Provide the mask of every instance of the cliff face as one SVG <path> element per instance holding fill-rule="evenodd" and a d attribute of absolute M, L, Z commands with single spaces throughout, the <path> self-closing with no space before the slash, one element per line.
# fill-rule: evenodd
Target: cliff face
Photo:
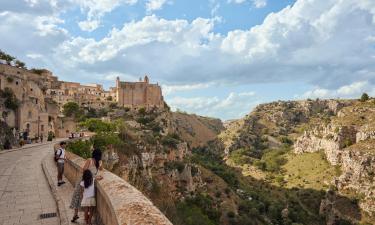
<path fill-rule="evenodd" d="M 261 150 L 261 148 L 265 145 L 269 146 L 275 144 L 275 141 L 268 136 L 275 137 L 298 134 L 297 128 L 302 125 L 307 123 L 313 119 L 321 119 L 328 116 L 337 114 L 338 111 L 344 107 L 351 104 L 351 101 L 339 100 L 318 100 L 316 101 L 310 100 L 304 101 L 281 101 L 265 104 L 258 105 L 249 115 L 242 119 L 230 122 L 227 126 L 226 130 L 219 135 L 225 146 L 227 153 L 234 150 L 251 146 Z"/>
<path fill-rule="evenodd" d="M 332 117 L 330 122 L 326 124 L 319 123 L 312 126 L 311 129 L 306 130 L 303 135 L 298 138 L 294 145 L 294 152 L 300 154 L 307 152 L 315 152 L 320 150 L 324 150 L 327 160 L 333 165 L 341 166 L 342 175 L 335 179 L 334 184 L 340 193 L 350 193 L 359 196 L 361 209 L 371 215 L 375 214 L 374 199 L 374 195 L 375 185 L 374 181 L 375 161 L 375 150 L 374 146 L 375 142 L 375 105 L 373 101 L 368 102 L 356 102 L 349 106 L 345 107 L 338 111 L 337 116 Z"/>
<path fill-rule="evenodd" d="M 170 209 L 176 210 L 176 204 L 185 198 L 193 195 L 197 193 L 205 187 L 205 183 L 202 178 L 201 168 L 188 160 L 191 156 L 191 148 L 202 145 L 215 138 L 217 132 L 222 128 L 221 121 L 219 120 L 192 115 L 171 112 L 165 109 L 141 110 L 137 111 L 120 109 L 112 113 L 112 119 L 123 119 L 125 125 L 120 130 L 120 136 L 126 142 L 126 146 L 119 150 L 115 151 L 107 151 L 104 156 L 107 167 L 140 190 L 145 194 L 165 213 L 171 217 Z"/>

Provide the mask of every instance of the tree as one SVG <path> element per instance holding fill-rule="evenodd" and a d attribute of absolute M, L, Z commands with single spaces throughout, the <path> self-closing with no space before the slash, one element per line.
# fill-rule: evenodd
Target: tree
<path fill-rule="evenodd" d="M 108 100 L 106 101 L 112 101 L 113 99 L 113 97 L 112 96 L 108 96 L 106 99 Z"/>
<path fill-rule="evenodd" d="M 63 107 L 63 113 L 66 117 L 70 117 L 74 116 L 76 117 L 78 112 L 80 111 L 79 105 L 77 103 L 73 102 L 70 102 L 66 103 Z"/>
<path fill-rule="evenodd" d="M 0 91 L 0 97 L 4 98 L 5 99 L 4 104 L 6 108 L 10 109 L 15 111 L 19 106 L 20 104 L 19 100 L 16 97 L 14 93 L 11 88 L 6 87 L 5 89 Z"/>
<path fill-rule="evenodd" d="M 361 102 L 365 102 L 369 100 L 369 95 L 367 93 L 363 93 L 360 100 Z"/>
<path fill-rule="evenodd" d="M 16 59 L 15 64 L 16 67 L 26 69 L 26 65 L 25 67 L 26 64 L 23 62 L 19 60 L 17 60 Z"/>

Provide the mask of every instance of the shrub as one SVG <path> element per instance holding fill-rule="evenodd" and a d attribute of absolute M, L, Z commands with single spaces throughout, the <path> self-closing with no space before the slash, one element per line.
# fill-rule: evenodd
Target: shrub
<path fill-rule="evenodd" d="M 5 99 L 4 104 L 6 108 L 13 110 L 17 110 L 20 104 L 19 100 L 16 97 L 12 89 L 11 89 L 7 87 L 3 89 L 5 90 L 0 90 L 0 96 Z"/>
<path fill-rule="evenodd" d="M 52 131 L 49 131 L 48 134 L 47 141 L 52 141 L 54 137 L 54 135 Z"/>
<path fill-rule="evenodd" d="M 80 108 L 78 104 L 74 102 L 69 102 L 63 105 L 63 114 L 68 117 L 77 116 L 79 111 L 80 111 Z"/>
<path fill-rule="evenodd" d="M 79 126 L 87 128 L 89 131 L 94 132 L 112 132 L 116 131 L 116 127 L 115 123 L 105 122 L 99 119 L 91 118 L 89 119 L 87 119 L 83 122 L 79 123 Z"/>
<path fill-rule="evenodd" d="M 180 219 L 182 224 L 185 225 L 195 225 L 199 224 L 200 225 L 215 225 L 215 223 L 211 220 L 210 220 L 206 214 L 204 214 L 200 208 L 194 205 L 193 205 L 183 202 L 184 203 L 179 203 L 177 206 L 177 218 Z M 174 224 L 176 224 L 175 221 Z"/>
<path fill-rule="evenodd" d="M 79 141 L 69 142 L 67 145 L 67 150 L 85 159 L 86 159 L 91 157 L 91 148 L 92 144 L 91 142 L 86 140 L 87 141 L 77 140 Z"/>
<path fill-rule="evenodd" d="M 280 172 L 281 168 L 281 166 L 285 164 L 286 162 L 284 155 L 286 153 L 286 149 L 281 149 L 277 150 L 269 150 L 264 153 L 261 160 L 254 163 L 255 166 L 264 171 L 275 172 Z"/>
<path fill-rule="evenodd" d="M 280 139 L 280 141 L 284 144 L 288 145 L 292 145 L 293 143 L 293 141 L 289 138 L 286 136 L 282 136 Z"/>
<path fill-rule="evenodd" d="M 229 156 L 229 159 L 233 161 L 236 165 L 240 165 L 247 164 L 251 163 L 252 161 L 251 157 L 249 155 L 249 151 L 251 150 L 243 149 L 237 149 L 239 150 L 232 151 Z"/>
<path fill-rule="evenodd" d="M 146 109 L 145 108 L 141 108 L 138 110 L 138 114 L 143 115 L 147 114 L 146 113 Z"/>
<path fill-rule="evenodd" d="M 161 141 L 162 145 L 167 146 L 173 148 L 177 148 L 177 144 L 181 143 L 180 142 L 178 135 L 177 136 L 174 134 L 169 134 L 167 135 L 163 137 L 162 137 Z"/>
<path fill-rule="evenodd" d="M 227 211 L 227 217 L 230 218 L 234 218 L 235 217 L 235 213 L 233 211 L 229 211 L 228 213 Z"/>
<path fill-rule="evenodd" d="M 182 173 L 185 167 L 185 164 L 183 162 L 179 161 L 174 161 L 168 162 L 168 161 L 164 163 L 164 167 L 168 170 L 172 170 L 177 169 L 179 173 Z"/>
<path fill-rule="evenodd" d="M 8 77 L 6 78 L 7 82 L 11 83 L 15 80 L 11 77 Z"/>
<path fill-rule="evenodd" d="M 365 102 L 369 100 L 370 99 L 368 94 L 367 93 L 363 93 L 360 99 L 361 102 Z"/>
<path fill-rule="evenodd" d="M 116 133 L 105 133 L 101 132 L 92 137 L 91 140 L 95 148 L 99 148 L 103 150 L 109 145 L 112 145 L 117 148 L 121 148 L 122 147 L 124 143 L 122 141 Z"/>

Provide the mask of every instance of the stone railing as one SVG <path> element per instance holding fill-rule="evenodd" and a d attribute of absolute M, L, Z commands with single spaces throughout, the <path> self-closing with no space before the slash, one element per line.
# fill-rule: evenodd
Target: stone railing
<path fill-rule="evenodd" d="M 104 178 L 101 180 L 95 182 L 96 188 L 96 193 L 97 205 L 96 209 L 98 218 L 101 224 L 106 225 L 172 225 L 172 223 L 154 206 L 152 202 L 145 197 L 141 192 L 119 177 L 105 170 L 99 174 Z M 69 181 L 74 185 L 78 179 L 81 179 L 83 166 L 85 162 L 84 159 L 72 153 L 67 152 L 67 156 L 68 160 L 65 164 L 65 170 L 64 174 Z"/>

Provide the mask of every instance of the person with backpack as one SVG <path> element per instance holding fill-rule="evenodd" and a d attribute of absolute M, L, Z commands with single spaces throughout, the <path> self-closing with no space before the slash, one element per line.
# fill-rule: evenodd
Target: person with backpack
<path fill-rule="evenodd" d="M 55 160 L 57 163 L 57 168 L 58 174 L 57 176 L 58 184 L 56 185 L 60 186 L 64 184 L 65 183 L 63 180 L 64 168 L 64 164 L 66 159 L 65 152 L 66 142 L 62 141 L 60 144 L 60 148 L 56 151 L 55 156 Z"/>
<path fill-rule="evenodd" d="M 91 220 L 93 216 L 94 208 L 96 206 L 95 191 L 94 182 L 94 178 L 92 173 L 89 169 L 85 169 L 83 173 L 82 180 L 80 183 L 82 196 L 81 206 L 84 210 L 84 215 L 85 221 L 87 225 L 92 225 Z"/>

